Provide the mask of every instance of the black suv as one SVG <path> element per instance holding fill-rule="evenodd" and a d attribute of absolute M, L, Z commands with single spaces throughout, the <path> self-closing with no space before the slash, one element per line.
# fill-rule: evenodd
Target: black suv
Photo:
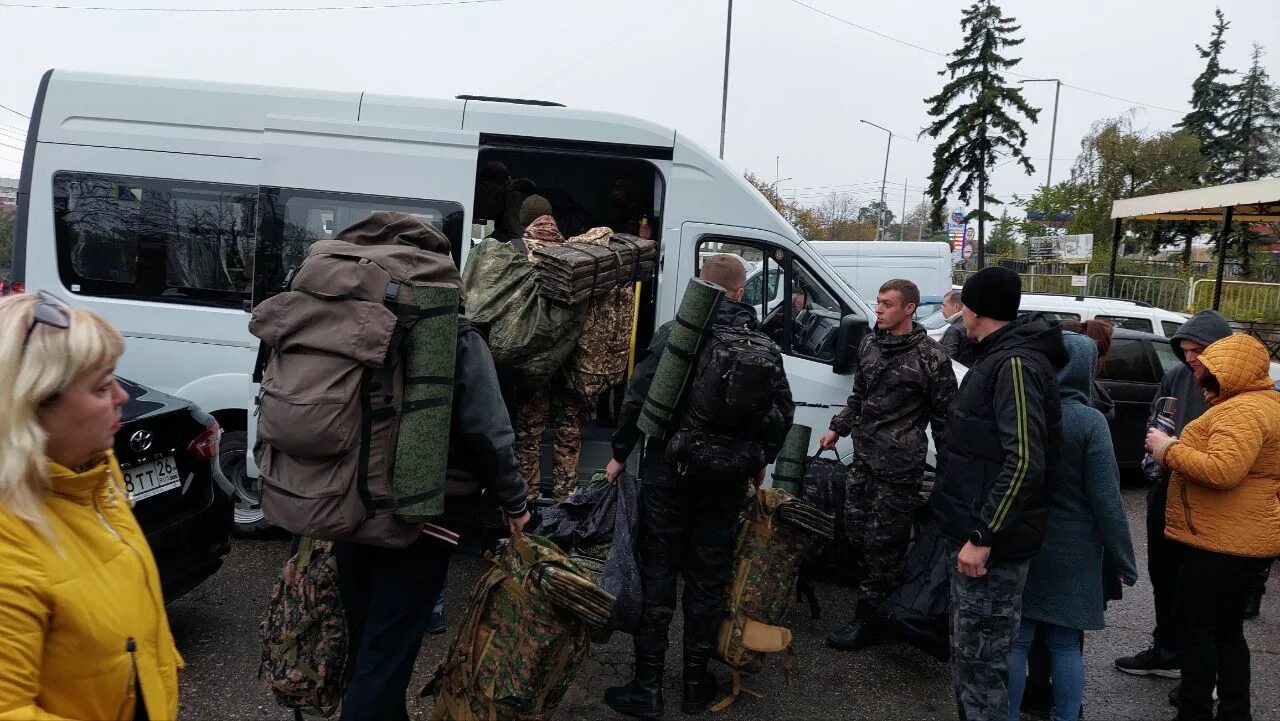
<path fill-rule="evenodd" d="M 166 602 L 180 597 L 217 571 L 230 549 L 233 509 L 229 485 L 219 468 L 218 457 L 221 430 L 216 421 L 191 402 L 118 378 L 130 399 L 122 408 L 122 426 L 116 435 L 114 449 L 123 472 L 126 489 L 135 501 L 134 511 L 155 556 Z"/>
<path fill-rule="evenodd" d="M 1158 394 L 1159 386 L 1165 372 L 1182 363 L 1173 351 L 1168 338 L 1154 334 L 1117 328 L 1113 332 L 1111 347 L 1097 380 L 1107 390 L 1115 404 L 1115 417 L 1111 427 L 1116 458 L 1120 468 L 1138 468 L 1144 453 L 1144 443 L 1151 404 Z"/>

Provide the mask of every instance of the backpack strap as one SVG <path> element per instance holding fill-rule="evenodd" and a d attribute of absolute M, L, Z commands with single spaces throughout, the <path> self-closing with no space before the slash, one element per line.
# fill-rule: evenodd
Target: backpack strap
<path fill-rule="evenodd" d="M 264 376 L 265 369 L 271 353 L 271 347 L 267 345 L 265 341 L 259 341 L 258 347 L 252 379 L 253 384 L 261 384 Z"/>

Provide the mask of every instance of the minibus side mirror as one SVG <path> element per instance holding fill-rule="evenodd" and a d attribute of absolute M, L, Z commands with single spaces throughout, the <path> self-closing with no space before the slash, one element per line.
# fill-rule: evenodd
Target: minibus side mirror
<path fill-rule="evenodd" d="M 838 374 L 847 374 L 852 372 L 857 363 L 859 347 L 862 341 L 871 330 L 866 319 L 854 314 L 844 315 L 841 320 L 837 334 L 836 345 L 836 354 L 833 364 L 833 371 Z"/>

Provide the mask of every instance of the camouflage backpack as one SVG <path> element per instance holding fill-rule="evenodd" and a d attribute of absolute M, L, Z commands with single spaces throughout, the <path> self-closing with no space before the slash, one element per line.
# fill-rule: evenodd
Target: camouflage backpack
<path fill-rule="evenodd" d="M 738 537 L 733 581 L 729 588 L 727 601 L 729 616 L 720 626 L 715 655 L 732 669 L 732 689 L 730 694 L 712 707 L 713 712 L 730 707 L 742 691 L 762 699 L 761 694 L 742 685 L 741 674 L 759 672 L 767 653 L 785 652 L 784 673 L 788 682 L 795 663 L 795 652 L 791 647 L 792 631 L 779 625 L 789 609 L 801 564 L 815 538 L 830 539 L 834 534 L 834 519 L 780 489 L 770 488 L 757 491 L 744 516 Z"/>
<path fill-rule="evenodd" d="M 300 542 L 297 554 L 286 563 L 272 597 L 266 618 L 260 626 L 263 649 L 258 678 L 280 705 L 294 709 L 296 718 L 302 712 L 329 717 L 337 709 L 349 677 L 349 639 L 346 619 L 339 590 L 336 559 L 330 542 L 303 537 Z"/>
<path fill-rule="evenodd" d="M 443 663 L 421 695 L 434 694 L 433 721 L 544 721 L 551 719 L 588 652 L 591 633 L 608 623 L 613 598 L 588 579 L 590 575 L 550 542 L 534 535 L 515 534 L 473 590 L 466 612 Z"/>

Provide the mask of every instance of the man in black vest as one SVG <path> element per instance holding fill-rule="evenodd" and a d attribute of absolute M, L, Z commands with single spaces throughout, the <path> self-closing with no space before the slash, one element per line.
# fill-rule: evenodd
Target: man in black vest
<path fill-rule="evenodd" d="M 959 388 L 947 422 L 949 438 L 932 499 L 939 530 L 953 543 L 951 580 L 952 658 L 957 705 L 961 721 L 1008 721 L 1008 654 L 1020 627 L 1022 595 L 1030 561 L 1041 545 L 1061 442 L 1061 415 L 1055 375 L 1068 359 L 1059 328 L 1035 317 L 1016 319 L 1021 295 L 1019 275 L 1005 268 L 991 267 L 976 272 L 965 284 L 962 297 L 965 328 L 974 345 L 974 361 Z"/>

